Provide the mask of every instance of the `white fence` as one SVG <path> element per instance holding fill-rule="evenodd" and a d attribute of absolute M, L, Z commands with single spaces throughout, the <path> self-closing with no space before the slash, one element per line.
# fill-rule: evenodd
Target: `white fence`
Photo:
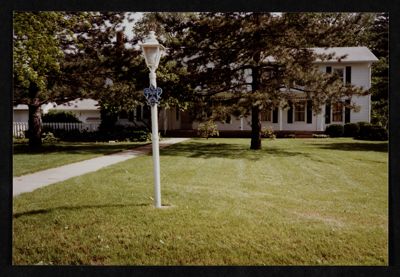
<path fill-rule="evenodd" d="M 85 131 L 90 132 L 97 131 L 100 124 L 98 123 L 42 123 L 42 128 L 48 127 L 53 129 L 74 130 Z M 28 130 L 28 122 L 13 122 L 13 136 L 19 138 L 23 138 L 24 136 L 24 132 Z"/>

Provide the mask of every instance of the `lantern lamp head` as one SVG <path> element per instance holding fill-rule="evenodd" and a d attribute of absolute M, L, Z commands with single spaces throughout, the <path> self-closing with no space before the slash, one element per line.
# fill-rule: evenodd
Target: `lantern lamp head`
<path fill-rule="evenodd" d="M 142 49 L 143 55 L 144 55 L 146 64 L 150 71 L 155 71 L 158 67 L 162 52 L 165 50 L 165 47 L 160 44 L 156 38 L 155 33 L 154 31 L 150 31 L 150 33 L 148 37 L 143 44 L 139 45 Z"/>

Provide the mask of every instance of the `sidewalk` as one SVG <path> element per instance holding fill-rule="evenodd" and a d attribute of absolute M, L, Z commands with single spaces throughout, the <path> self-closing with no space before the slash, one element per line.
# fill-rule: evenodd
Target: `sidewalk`
<path fill-rule="evenodd" d="M 103 156 L 66 165 L 26 175 L 13 178 L 13 195 L 14 197 L 22 193 L 29 192 L 41 187 L 66 180 L 70 178 L 74 177 L 98 170 L 104 167 L 150 153 L 152 148 L 152 144 L 146 144 L 148 145 L 141 146 L 134 149 Z M 188 138 L 170 138 L 164 139 L 159 143 L 161 149 L 169 146 L 173 144 L 188 140 Z"/>

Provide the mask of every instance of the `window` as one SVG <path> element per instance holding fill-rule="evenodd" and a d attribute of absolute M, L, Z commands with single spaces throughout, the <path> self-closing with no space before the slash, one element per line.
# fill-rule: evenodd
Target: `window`
<path fill-rule="evenodd" d="M 229 115 L 227 115 L 224 121 L 224 123 L 230 124 L 231 122 L 231 116 Z"/>
<path fill-rule="evenodd" d="M 305 102 L 303 101 L 299 102 L 296 102 L 294 105 L 295 121 L 305 122 Z"/>
<path fill-rule="evenodd" d="M 176 120 L 179 121 L 180 115 L 180 111 L 178 107 L 176 107 Z"/>
<path fill-rule="evenodd" d="M 341 81 L 344 82 L 344 68 L 333 68 L 333 73 L 338 76 Z"/>
<path fill-rule="evenodd" d="M 261 121 L 269 121 L 270 123 L 271 119 L 271 110 L 263 110 L 265 111 L 261 111 Z"/>
<path fill-rule="evenodd" d="M 336 103 L 332 105 L 332 121 L 335 122 L 342 122 L 343 120 L 343 107 L 342 103 Z"/>

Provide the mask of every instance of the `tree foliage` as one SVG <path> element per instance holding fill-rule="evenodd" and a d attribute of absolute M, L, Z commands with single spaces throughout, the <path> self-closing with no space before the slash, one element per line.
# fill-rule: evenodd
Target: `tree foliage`
<path fill-rule="evenodd" d="M 14 104 L 27 104 L 29 108 L 29 129 L 30 147 L 41 147 L 41 120 L 40 105 L 50 102 L 63 103 L 76 98 L 94 98 L 100 99 L 104 94 L 105 90 L 110 91 L 105 84 L 107 79 L 120 79 L 121 72 L 129 68 L 130 56 L 123 51 L 124 47 L 117 47 L 116 34 L 121 27 L 124 17 L 124 13 L 109 13 L 87 12 L 72 13 L 68 12 L 15 12 L 14 17 Z M 127 82 L 118 82 L 118 87 L 114 86 L 112 90 L 118 90 L 123 93 L 130 93 L 132 84 L 127 79 Z"/>
<path fill-rule="evenodd" d="M 372 85 L 371 89 L 372 111 L 372 123 L 381 125 L 387 128 L 388 126 L 388 100 L 389 84 L 388 80 L 389 66 L 388 32 L 389 28 L 389 17 L 388 13 L 378 13 L 370 29 L 369 38 L 369 46 L 373 52 L 380 60 L 372 66 Z"/>
<path fill-rule="evenodd" d="M 54 88 L 59 80 L 62 73 L 61 64 L 65 54 L 62 47 L 72 37 L 67 28 L 71 23 L 70 16 L 66 14 L 54 12 L 15 12 L 14 17 L 13 52 L 14 104 L 27 104 L 29 108 L 29 142 L 31 147 L 35 148 L 41 146 L 41 119 L 40 106 L 44 103 L 49 102 L 53 97 Z"/>
<path fill-rule="evenodd" d="M 42 120 L 44 122 L 61 122 L 76 123 L 80 123 L 81 121 L 77 118 L 75 114 L 69 111 L 49 111 L 49 112 L 43 115 Z"/>
<path fill-rule="evenodd" d="M 143 41 L 150 30 L 155 30 L 161 43 L 167 47 L 167 55 L 162 58 L 157 73 L 158 86 L 163 88 L 162 106 L 168 108 L 174 105 L 184 110 L 190 107 L 194 118 L 202 121 L 208 118 L 215 120 L 225 119 L 228 113 L 238 116 L 251 116 L 253 133 L 252 148 L 257 149 L 261 147 L 260 111 L 275 107 L 287 107 L 294 94 L 304 94 L 313 104 L 314 112 L 318 112 L 321 105 L 327 101 L 340 101 L 365 92 L 341 82 L 337 76 L 319 71 L 313 64 L 316 59 L 329 60 L 333 55 L 317 55 L 310 47 L 354 46 L 368 44 L 381 60 L 374 69 L 377 79 L 373 79 L 373 93 L 374 107 L 387 107 L 387 96 L 384 89 L 387 85 L 387 50 L 379 53 L 387 44 L 387 15 L 383 14 L 375 18 L 375 14 L 353 13 L 284 13 L 280 14 L 247 12 L 233 13 L 146 13 L 134 26 L 132 39 L 128 40 L 124 35 L 123 21 L 132 21 L 127 13 L 113 12 L 16 12 L 14 18 L 14 104 L 27 104 L 30 108 L 30 125 L 32 144 L 40 144 L 40 105 L 49 102 L 61 103 L 77 98 L 93 98 L 99 101 L 103 115 L 116 119 L 116 114 L 122 110 L 131 110 L 144 102 L 143 89 L 149 85 L 148 72 L 137 44 Z"/>
<path fill-rule="evenodd" d="M 328 101 L 338 101 L 364 93 L 361 89 L 353 87 L 340 81 L 337 76 L 319 71 L 313 64 L 316 59 L 329 60 L 334 53 L 326 55 L 316 54 L 309 47 L 323 47 L 347 44 L 353 45 L 361 42 L 366 32 L 365 23 L 371 21 L 371 16 L 367 14 L 331 13 L 286 13 L 278 15 L 269 13 L 216 13 L 168 14 L 156 13 L 146 18 L 151 23 L 157 22 L 157 28 L 169 50 L 168 59 L 176 61 L 186 74 L 179 77 L 188 85 L 187 94 L 191 97 L 198 120 L 211 115 L 212 119 L 219 120 L 229 114 L 242 115 L 246 116 L 251 114 L 252 136 L 251 148 L 259 149 L 261 145 L 260 111 L 274 107 L 286 107 L 293 96 L 293 92 L 301 92 L 312 101 L 314 111 L 318 112 L 321 105 Z"/>

